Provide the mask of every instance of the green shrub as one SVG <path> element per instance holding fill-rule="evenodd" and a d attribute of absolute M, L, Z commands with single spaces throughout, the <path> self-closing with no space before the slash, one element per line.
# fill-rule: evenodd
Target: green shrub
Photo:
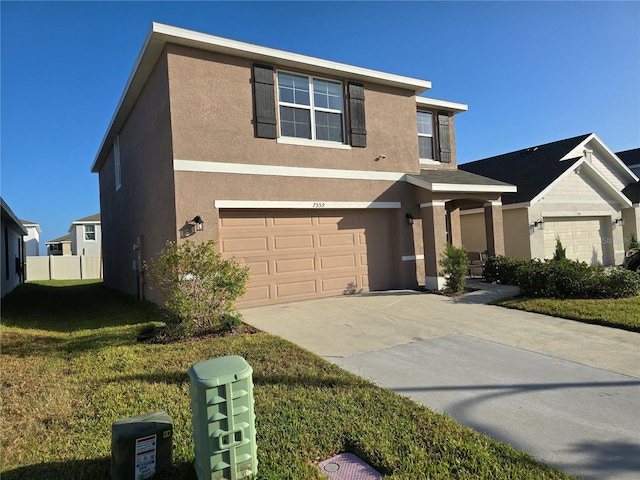
<path fill-rule="evenodd" d="M 635 233 L 631 233 L 628 249 L 636 248 L 640 248 L 640 241 L 639 243 Z"/>
<path fill-rule="evenodd" d="M 558 261 L 562 261 L 567 260 L 566 253 L 566 248 L 564 247 L 563 246 L 559 237 L 556 237 L 556 245 L 553 257 L 553 260 Z"/>
<path fill-rule="evenodd" d="M 234 258 L 224 260 L 216 248 L 216 239 L 197 244 L 187 241 L 179 245 L 174 242 L 167 242 L 165 249 L 149 264 L 144 264 L 150 280 L 150 286 L 161 294 L 172 317 L 174 336 L 189 336 L 203 330 L 214 329 L 234 324 L 237 315 L 234 311 L 234 302 L 245 292 L 249 276 L 249 269 L 240 265 Z"/>
<path fill-rule="evenodd" d="M 538 297 L 568 299 L 620 298 L 636 296 L 640 290 L 640 278 L 632 272 L 621 268 L 612 267 L 592 266 L 585 263 L 568 260 L 564 261 L 542 261 L 536 260 L 529 263 L 519 271 L 518 282 L 522 295 L 534 298 Z"/>
<path fill-rule="evenodd" d="M 531 260 L 512 258 L 499 255 L 497 256 L 489 257 L 485 263 L 483 276 L 486 281 L 499 283 L 507 285 L 518 286 L 518 276 L 520 268 L 528 264 Z"/>
<path fill-rule="evenodd" d="M 464 291 L 466 284 L 466 277 L 468 269 L 468 259 L 466 249 L 463 247 L 458 248 L 448 243 L 445 250 L 442 254 L 438 264 L 443 268 L 443 272 L 447 278 L 446 288 L 454 292 L 460 292 Z"/>

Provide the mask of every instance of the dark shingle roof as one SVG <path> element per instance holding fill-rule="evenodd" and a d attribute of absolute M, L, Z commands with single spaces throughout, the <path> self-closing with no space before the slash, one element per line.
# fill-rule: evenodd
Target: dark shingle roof
<path fill-rule="evenodd" d="M 629 185 L 622 190 L 622 193 L 634 203 L 640 203 L 640 182 L 636 182 Z"/>
<path fill-rule="evenodd" d="M 76 220 L 73 221 L 73 223 L 77 223 L 93 221 L 99 221 L 101 220 L 100 215 L 100 213 L 98 213 L 93 215 Z"/>
<path fill-rule="evenodd" d="M 71 242 L 71 235 L 69 234 L 49 241 L 45 242 L 45 244 Z"/>
<path fill-rule="evenodd" d="M 486 177 L 465 171 L 454 169 L 444 170 L 431 170 L 425 169 L 420 171 L 420 175 L 408 175 L 427 182 L 431 184 L 464 185 L 495 187 L 512 187 L 513 185 L 491 178 Z"/>
<path fill-rule="evenodd" d="M 510 204 L 530 201 L 579 160 L 578 158 L 561 161 L 559 160 L 592 134 L 587 134 L 575 137 L 517 151 L 464 164 L 457 166 L 461 170 L 496 179 L 517 186 L 519 190 L 515 193 L 503 193 L 502 198 L 502 204 Z"/>
<path fill-rule="evenodd" d="M 627 166 L 636 165 L 640 164 L 640 148 L 635 148 L 637 149 L 632 149 L 615 153 Z"/>

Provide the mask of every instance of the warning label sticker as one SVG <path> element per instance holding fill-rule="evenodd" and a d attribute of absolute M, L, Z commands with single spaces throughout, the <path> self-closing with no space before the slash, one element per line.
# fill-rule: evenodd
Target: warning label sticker
<path fill-rule="evenodd" d="M 156 451 L 157 439 L 156 434 L 136 439 L 135 454 L 135 480 L 142 480 L 150 478 L 155 474 L 156 468 Z"/>

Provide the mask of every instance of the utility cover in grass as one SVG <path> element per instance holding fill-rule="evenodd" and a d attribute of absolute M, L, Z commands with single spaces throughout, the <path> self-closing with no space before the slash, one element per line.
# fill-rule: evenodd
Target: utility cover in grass
<path fill-rule="evenodd" d="M 375 480 L 382 479 L 383 475 L 381 474 L 354 454 L 346 453 L 342 453 L 319 463 L 319 466 L 323 474 L 333 480 Z"/>

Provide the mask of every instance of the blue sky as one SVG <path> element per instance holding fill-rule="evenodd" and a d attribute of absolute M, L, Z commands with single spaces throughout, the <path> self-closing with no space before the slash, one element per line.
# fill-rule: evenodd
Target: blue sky
<path fill-rule="evenodd" d="M 640 147 L 640 2 L 140 2 L 15 2 L 1 1 L 1 194 L 18 216 L 41 224 L 41 242 L 64 235 L 73 220 L 99 212 L 98 177 L 89 170 L 152 21 L 378 70 L 428 80 L 433 84 L 426 96 L 468 104 L 470 110 L 455 117 L 459 164 L 594 131 L 614 152 Z"/>

